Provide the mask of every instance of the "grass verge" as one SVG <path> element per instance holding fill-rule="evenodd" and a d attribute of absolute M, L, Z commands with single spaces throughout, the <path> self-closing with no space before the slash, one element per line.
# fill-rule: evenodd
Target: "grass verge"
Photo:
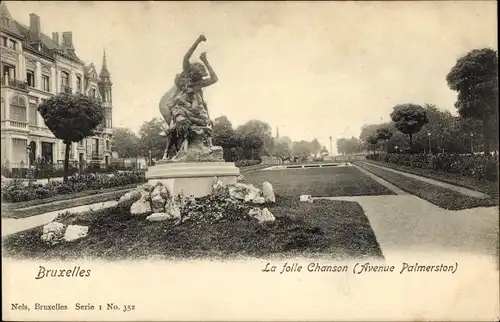
<path fill-rule="evenodd" d="M 16 219 L 29 217 L 53 211 L 56 211 L 79 206 L 87 205 L 95 203 L 118 199 L 129 190 L 135 188 L 139 184 L 134 184 L 126 186 L 99 190 L 93 190 L 94 193 L 85 195 L 73 194 L 73 198 L 66 198 L 59 200 L 54 200 L 51 202 L 31 205 L 23 207 L 18 206 L 22 203 L 6 204 L 2 204 L 1 216 L 4 218 L 14 218 Z M 35 200 L 22 202 L 24 204 L 28 204 Z M 67 195 L 61 195 L 61 196 L 68 197 Z"/>
<path fill-rule="evenodd" d="M 246 181 L 260 188 L 263 182 L 267 181 L 271 183 L 275 192 L 280 195 L 287 196 L 294 196 L 306 194 L 316 197 L 351 196 L 378 195 L 393 195 L 394 193 L 353 167 L 328 167 L 323 168 L 317 168 L 282 170 L 257 171 L 245 175 Z"/>
<path fill-rule="evenodd" d="M 498 198 L 499 194 L 498 183 L 492 182 L 485 180 L 481 180 L 474 178 L 463 176 L 459 174 L 440 172 L 428 169 L 414 168 L 407 166 L 379 161 L 369 160 L 363 160 L 363 162 L 376 164 L 397 170 L 406 172 L 424 177 L 441 181 L 488 194 L 494 198 Z"/>
<path fill-rule="evenodd" d="M 392 184 L 407 192 L 430 202 L 442 208 L 450 210 L 460 210 L 478 207 L 494 206 L 499 204 L 496 198 L 489 198 L 483 199 L 467 196 L 449 189 L 441 187 L 399 174 L 382 169 L 364 162 L 358 162 L 357 165 L 369 171 Z"/>
<path fill-rule="evenodd" d="M 78 215 L 71 219 L 71 223 L 90 226 L 88 237 L 72 242 L 49 246 L 40 241 L 41 227 L 11 235 L 3 238 L 4 256 L 19 258 L 68 260 L 78 258 L 114 260 L 133 259 L 186 259 L 201 258 L 224 259 L 235 258 L 289 256 L 294 255 L 327 256 L 331 259 L 372 258 L 382 258 L 382 253 L 368 220 L 359 204 L 354 202 L 341 201 L 319 200 L 311 204 L 298 203 L 297 198 L 278 197 L 275 204 L 266 205 L 276 218 L 277 221 L 261 224 L 254 220 L 240 220 L 221 222 L 210 224 L 188 224 L 174 225 L 168 222 L 149 222 L 143 217 L 130 215 L 128 208 L 119 206 L 98 211 Z"/>

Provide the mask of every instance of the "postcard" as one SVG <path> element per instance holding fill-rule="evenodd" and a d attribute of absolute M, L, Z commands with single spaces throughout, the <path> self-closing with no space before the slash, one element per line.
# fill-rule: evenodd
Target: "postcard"
<path fill-rule="evenodd" d="M 498 78 L 497 3 L 493 1 L 268 1 L 157 2 L 153 1 L 4 1 L 0 2 L 1 59 L 1 161 L 2 309 L 4 321 L 417 321 L 440 320 L 498 321 L 500 317 L 498 162 Z"/>

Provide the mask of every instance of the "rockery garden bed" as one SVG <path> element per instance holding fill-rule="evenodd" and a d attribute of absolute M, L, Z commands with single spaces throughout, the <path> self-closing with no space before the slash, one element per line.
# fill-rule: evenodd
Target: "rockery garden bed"
<path fill-rule="evenodd" d="M 140 188 L 125 195 L 116 207 L 80 214 L 62 213 L 51 224 L 12 235 L 3 239 L 4 256 L 19 258 L 68 260 L 78 258 L 114 260 L 131 259 L 184 259 L 201 258 L 224 259 L 248 257 L 303 256 L 327 256 L 331 259 L 372 258 L 382 258 L 382 254 L 368 220 L 359 204 L 354 202 L 322 200 L 311 202 L 299 202 L 298 196 L 279 197 L 263 198 L 253 186 L 241 184 L 230 189 L 218 187 L 216 193 L 202 198 L 187 198 L 181 204 L 173 201 L 164 187 Z M 60 234 L 65 226 L 64 241 L 55 237 L 55 233 Z M 260 206 L 246 202 L 252 200 Z M 272 187 L 268 184 L 266 189 L 272 191 Z M 154 210 L 159 206 L 162 210 Z"/>

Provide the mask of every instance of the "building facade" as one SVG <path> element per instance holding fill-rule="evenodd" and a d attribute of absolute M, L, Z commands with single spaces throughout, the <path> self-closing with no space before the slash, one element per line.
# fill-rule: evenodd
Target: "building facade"
<path fill-rule="evenodd" d="M 77 56 L 71 32 L 53 33 L 51 38 L 41 32 L 40 17 L 34 13 L 30 14 L 30 23 L 28 27 L 13 19 L 3 1 L 0 5 L 1 95 L 1 164 L 10 168 L 35 162 L 39 157 L 52 164 L 62 164 L 64 159 L 65 145 L 61 140 L 56 139 L 37 110 L 38 105 L 45 100 L 60 93 L 74 94 L 79 93 L 92 97 L 100 101 L 105 109 L 105 120 L 98 130 L 97 135 L 72 144 L 70 160 L 76 164 L 94 164 L 105 165 L 111 162 L 112 117 L 112 86 L 111 77 L 106 64 L 106 56 L 104 52 L 101 71 L 99 75 L 93 63 L 87 65 Z"/>

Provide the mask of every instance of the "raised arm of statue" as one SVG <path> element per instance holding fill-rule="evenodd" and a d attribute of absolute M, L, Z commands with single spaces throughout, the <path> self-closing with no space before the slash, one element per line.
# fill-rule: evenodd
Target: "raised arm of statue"
<path fill-rule="evenodd" d="M 206 87 L 216 83 L 218 80 L 218 78 L 216 74 L 212 68 L 206 56 L 206 53 L 202 53 L 200 56 L 200 60 L 204 63 L 207 69 L 209 76 L 209 78 L 202 81 L 200 86 L 202 87 Z"/>
<path fill-rule="evenodd" d="M 189 60 L 193 54 L 197 47 L 200 43 L 206 41 L 206 37 L 204 35 L 200 35 L 193 45 L 190 48 L 185 55 L 183 61 L 183 70 L 186 72 L 188 72 L 190 67 L 190 63 Z"/>

